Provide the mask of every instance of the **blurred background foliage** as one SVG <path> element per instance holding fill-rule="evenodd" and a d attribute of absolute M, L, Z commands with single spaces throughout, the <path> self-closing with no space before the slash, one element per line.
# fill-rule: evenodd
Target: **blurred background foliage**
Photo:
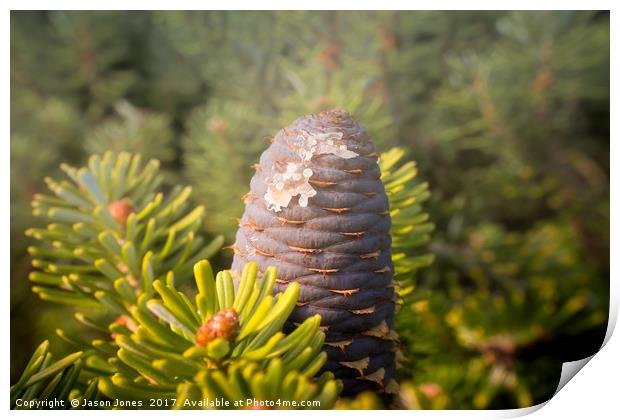
<path fill-rule="evenodd" d="M 402 308 L 396 320 L 403 344 L 401 374 L 404 402 L 411 408 L 510 408 L 548 400 L 557 386 L 562 362 L 587 356 L 600 347 L 606 328 L 609 288 L 609 13 L 603 12 L 11 12 L 11 360 L 13 376 L 19 374 L 33 348 L 60 325 L 67 331 L 68 310 L 40 302 L 29 289 L 26 228 L 35 225 L 29 206 L 34 193 L 44 190 L 44 176 L 58 176 L 58 163 L 81 164 L 90 152 L 125 150 L 161 160 L 169 183 L 184 182 L 194 186 L 194 200 L 208 209 L 204 230 L 208 234 L 224 233 L 232 241 L 253 167 L 270 136 L 298 116 L 338 106 L 347 109 L 369 129 L 381 151 L 399 145 L 418 163 L 420 179 L 429 182 L 432 195 L 427 206 L 436 228 L 430 248 L 437 258 L 433 266 L 418 273 L 413 302 Z M 215 266 L 227 268 L 233 253 L 222 252 Z"/>

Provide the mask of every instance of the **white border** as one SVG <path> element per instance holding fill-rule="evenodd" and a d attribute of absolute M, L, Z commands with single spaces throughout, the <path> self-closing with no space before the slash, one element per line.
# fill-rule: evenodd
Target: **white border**
<path fill-rule="evenodd" d="M 611 45 L 619 46 L 617 30 L 619 20 L 612 1 L 545 1 L 537 0 L 493 2 L 489 1 L 454 1 L 440 0 L 431 2 L 386 0 L 379 2 L 328 1 L 322 0 L 288 2 L 269 0 L 254 3 L 247 1 L 229 0 L 224 3 L 203 1 L 177 0 L 173 2 L 160 0 L 144 1 L 93 0 L 89 1 L 61 0 L 55 2 L 33 1 L 7 1 L 8 9 L 3 10 L 2 55 L 4 62 L 2 68 L 4 101 L 2 101 L 2 113 L 5 123 L 5 140 L 2 144 L 0 197 L 4 197 L 1 209 L 1 240 L 2 254 L 5 270 L 5 292 L 2 296 L 5 310 L 2 322 L 5 335 L 5 344 L 9 342 L 10 319 L 9 315 L 10 301 L 9 285 L 10 239 L 9 199 L 10 189 L 9 97 L 10 83 L 9 69 L 10 45 L 10 9 L 74 9 L 81 10 L 114 9 L 132 10 L 153 9 L 167 10 L 176 9 L 196 10 L 207 9 L 217 10 L 228 9 L 259 10 L 282 9 L 304 10 L 341 9 L 367 10 L 382 9 L 404 10 L 414 8 L 418 10 L 480 10 L 487 9 L 504 10 L 523 9 L 540 10 L 558 9 L 581 10 L 611 10 Z M 489 411 L 389 411 L 390 417 L 411 418 L 509 418 L 530 414 L 533 419 L 571 419 L 594 415 L 596 419 L 617 417 L 617 383 L 620 370 L 620 339 L 611 335 L 617 319 L 618 309 L 619 272 L 617 260 L 612 259 L 610 321 L 603 349 L 592 358 L 578 375 L 578 379 L 569 382 L 547 403 L 526 409 Z M 611 62 L 611 138 L 617 139 L 619 118 L 617 106 L 618 86 L 616 76 L 618 72 L 618 55 L 612 47 Z M 109 415 L 107 411 L 44 412 L 26 411 L 10 411 L 10 415 L 16 417 L 41 416 L 55 418 L 72 418 L 87 415 L 94 418 L 102 418 Z M 384 414 L 376 411 L 359 411 L 352 413 L 331 411 L 322 413 L 312 412 L 296 412 L 295 417 L 315 419 L 317 415 L 324 416 L 355 416 L 356 420 L 375 417 Z M 2 354 L 3 377 L 6 385 L 5 391 L 0 394 L 0 403 L 7 411 L 9 406 L 8 395 L 10 365 L 9 360 L 9 345 L 0 346 Z M 611 165 L 611 212 L 618 208 L 618 169 Z M 146 415 L 158 418 L 165 416 L 203 417 L 211 414 L 202 412 L 182 412 L 149 411 Z M 256 411 L 249 414 L 254 417 L 270 418 L 290 416 L 290 412 Z M 618 255 L 618 247 L 614 238 L 618 238 L 618 224 L 611 220 L 611 255 Z M 123 418 L 133 418 L 137 413 L 130 411 L 117 411 L 111 415 Z M 618 157 L 618 145 L 610 141 L 611 156 Z M 226 416 L 237 418 L 245 415 L 239 412 L 226 412 Z M 576 365 L 565 366 L 574 373 Z"/>

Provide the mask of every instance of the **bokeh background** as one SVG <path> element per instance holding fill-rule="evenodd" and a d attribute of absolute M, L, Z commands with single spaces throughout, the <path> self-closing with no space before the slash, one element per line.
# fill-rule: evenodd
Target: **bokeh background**
<path fill-rule="evenodd" d="M 93 152 L 126 150 L 161 160 L 169 184 L 184 183 L 194 186 L 193 199 L 209 209 L 203 231 L 208 235 L 225 234 L 231 241 L 256 160 L 267 144 L 263 139 L 301 115 L 338 106 L 347 109 L 369 129 L 381 150 L 401 145 L 418 164 L 420 179 L 429 182 L 432 196 L 426 207 L 436 227 L 430 247 L 436 263 L 417 274 L 417 302 L 401 310 L 397 325 L 404 345 L 401 377 L 413 383 L 412 399 L 422 408 L 508 408 L 531 405 L 548 399 L 556 388 L 562 362 L 587 356 L 599 348 L 606 328 L 609 290 L 609 12 L 37 12 L 11 12 L 11 361 L 13 376 L 19 373 L 37 343 L 53 335 L 56 328 L 75 329 L 69 311 L 37 300 L 26 280 L 30 262 L 24 230 L 38 223 L 30 214 L 32 194 L 44 190 L 44 176 L 59 177 L 59 163 L 81 164 Z M 228 266 L 232 255 L 222 252 L 215 265 Z M 56 340 L 51 346 L 62 351 L 62 343 Z"/>

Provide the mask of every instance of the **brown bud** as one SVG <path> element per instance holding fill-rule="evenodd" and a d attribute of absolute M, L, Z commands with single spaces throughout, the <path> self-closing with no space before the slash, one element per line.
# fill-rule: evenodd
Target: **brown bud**
<path fill-rule="evenodd" d="M 123 199 L 116 201 L 109 204 L 108 210 L 111 214 L 115 220 L 121 227 L 125 227 L 127 219 L 129 215 L 135 212 L 135 209 L 127 199 Z"/>
<path fill-rule="evenodd" d="M 229 125 L 228 121 L 224 118 L 219 116 L 212 116 L 207 122 L 207 127 L 209 131 L 216 134 L 223 135 L 228 131 Z"/>
<path fill-rule="evenodd" d="M 222 338 L 230 342 L 234 341 L 238 335 L 240 329 L 238 313 L 232 308 L 226 308 L 217 313 L 202 326 L 198 330 L 196 334 L 196 342 L 198 346 L 204 347 L 216 338 Z"/>

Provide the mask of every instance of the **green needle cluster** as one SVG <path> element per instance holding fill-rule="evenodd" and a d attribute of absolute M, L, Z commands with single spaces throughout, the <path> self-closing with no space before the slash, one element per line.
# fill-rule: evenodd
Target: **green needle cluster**
<path fill-rule="evenodd" d="M 57 361 L 49 350 L 49 342 L 46 340 L 36 349 L 19 379 L 10 389 L 11 409 L 20 408 L 61 408 L 65 406 L 49 406 L 47 402 L 64 402 L 68 399 L 98 399 L 97 381 L 93 379 L 87 381 L 82 390 L 76 388 L 80 374 L 84 373 L 83 369 L 82 352 L 73 353 Z"/>
<path fill-rule="evenodd" d="M 275 268 L 267 269 L 259 280 L 256 264 L 247 264 L 236 291 L 230 271 L 221 271 L 215 275 L 207 259 L 222 247 L 222 236 L 206 243 L 198 233 L 204 214 L 203 207 L 191 208 L 189 200 L 191 188 L 175 187 L 166 195 L 157 191 L 163 179 L 158 174 L 159 162 L 152 160 L 143 166 L 139 155 L 105 153 L 102 157 L 93 155 L 85 168 L 61 167 L 70 179 L 61 181 L 46 180 L 53 196 L 37 195 L 33 201 L 34 213 L 50 223 L 44 228 L 29 229 L 27 234 L 40 242 L 29 249 L 34 258 L 30 280 L 36 284 L 33 289 L 42 299 L 80 309 L 74 315 L 89 334 L 70 334 L 58 328 L 57 335 L 79 351 L 55 362 L 46 341 L 36 350 L 18 382 L 11 389 L 11 407 L 21 407 L 17 401 L 40 401 L 56 398 L 69 408 L 68 400 L 80 401 L 79 407 L 109 407 L 112 401 L 142 403 L 137 407 L 149 407 L 149 401 L 167 399 L 167 408 L 212 408 L 202 402 L 208 399 L 227 399 L 260 401 L 255 408 L 279 400 L 281 404 L 267 408 L 306 408 L 300 401 L 317 400 L 322 408 L 331 408 L 339 396 L 341 385 L 329 372 L 315 378 L 327 359 L 321 349 L 326 335 L 320 330 L 320 316 L 310 317 L 285 335 L 282 328 L 298 301 L 301 288 L 295 283 L 274 297 L 272 290 L 277 281 Z M 179 287 L 196 289 L 193 298 Z M 226 324 L 221 322 L 223 314 L 231 315 Z M 249 403 L 237 408 L 254 408 Z M 194 284 L 188 284 L 193 272 Z"/>
<path fill-rule="evenodd" d="M 294 283 L 282 293 L 272 297 L 271 291 L 276 280 L 276 272 L 272 269 L 266 271 L 261 280 L 257 279 L 257 265 L 251 263 L 245 266 L 239 287 L 235 293 L 230 271 L 223 271 L 214 276 L 209 263 L 204 259 L 195 265 L 194 270 L 198 292 L 193 301 L 175 288 L 171 276 L 164 282 L 156 281 L 153 285 L 158 297 L 140 296 L 131 314 L 136 321 L 133 330 L 125 326 L 116 330 L 115 342 L 119 349 L 115 355 L 110 355 L 110 362 L 117 364 L 118 373 L 109 378 L 103 378 L 99 384 L 100 391 L 111 398 L 130 397 L 135 399 L 172 398 L 176 395 L 178 408 L 199 408 L 201 400 L 222 398 L 231 401 L 242 399 L 302 401 L 319 397 L 324 407 L 334 404 L 341 386 L 330 373 L 325 373 L 315 381 L 314 377 L 325 362 L 327 356 L 321 350 L 325 335 L 319 330 L 320 316 L 309 318 L 287 335 L 281 331 L 284 323 L 297 303 L 300 288 Z M 239 315 L 239 335 L 230 341 L 220 337 L 202 344 L 196 337 L 200 327 L 221 310 L 232 307 Z M 139 392 L 135 393 L 135 383 L 141 383 Z"/>
<path fill-rule="evenodd" d="M 401 297 L 406 298 L 414 290 L 415 271 L 432 264 L 435 258 L 432 254 L 422 253 L 421 249 L 430 241 L 430 234 L 434 229 L 434 224 L 429 222 L 429 216 L 424 210 L 421 204 L 431 196 L 426 182 L 421 183 L 416 180 L 417 172 L 417 164 L 413 161 L 401 162 L 406 151 L 398 146 L 380 154 L 379 164 L 381 171 L 381 179 L 384 184 L 389 201 L 392 224 L 392 258 L 394 265 L 394 279 Z"/>

